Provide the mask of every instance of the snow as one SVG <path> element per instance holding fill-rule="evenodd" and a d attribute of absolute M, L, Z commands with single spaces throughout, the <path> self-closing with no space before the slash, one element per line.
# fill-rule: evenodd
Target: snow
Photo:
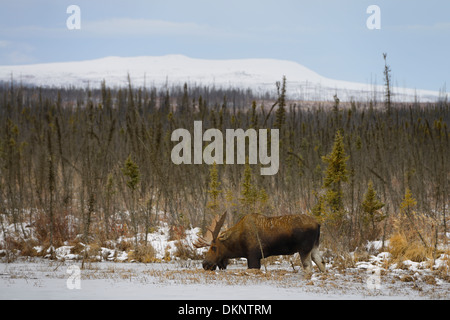
<path fill-rule="evenodd" d="M 74 246 L 64 246 L 57 248 L 55 251 L 57 259 L 64 259 L 62 258 L 69 260 L 79 259 L 80 258 L 79 255 L 75 254 L 71 254 L 70 252 L 73 247 Z"/>
<path fill-rule="evenodd" d="M 176 240 L 169 240 L 170 236 L 170 228 L 167 222 L 161 222 L 154 232 L 147 234 L 147 242 L 155 251 L 155 256 L 156 260 L 162 260 L 168 255 L 171 259 L 175 258 L 175 254 L 177 250 L 176 242 L 180 241 L 182 245 L 189 247 L 199 255 L 205 251 L 205 248 L 195 249 L 193 244 L 197 239 L 201 228 L 195 227 L 185 230 L 185 238 Z M 116 249 L 120 242 L 124 242 L 135 243 L 134 237 L 120 237 L 115 241 L 109 241 L 109 248 L 103 247 L 98 248 L 97 256 L 92 257 L 98 261 L 107 261 L 122 262 L 129 261 L 128 252 Z M 75 246 L 66 243 L 67 244 L 57 248 L 51 247 L 47 248 L 43 258 L 49 259 L 52 255 L 52 250 L 55 254 L 55 258 L 62 261 L 79 260 L 83 260 L 83 254 L 76 254 L 72 253 Z M 19 234 L 15 232 L 14 223 L 4 227 L 7 236 L 19 242 L 22 240 Z M 0 247 L 6 247 L 4 232 L 0 229 Z M 79 241 L 79 245 L 83 246 L 85 251 L 88 252 L 91 250 L 91 246 Z M 33 228 L 25 227 L 32 239 L 34 232 Z M 138 234 L 138 241 L 144 241 L 146 235 L 142 233 Z M 42 246 L 35 246 L 34 249 L 38 254 L 44 249 Z M 0 256 L 7 252 L 4 250 L 0 250 Z"/>
<path fill-rule="evenodd" d="M 331 79 L 324 77 L 296 62 L 272 59 L 249 59 L 215 60 L 195 59 L 180 55 L 168 55 L 164 56 L 112 57 L 83 61 L 7 66 L 0 66 L 0 81 L 10 82 L 11 78 L 24 84 L 33 84 L 43 86 L 68 87 L 99 87 L 104 79 L 108 86 L 128 86 L 128 74 L 133 85 L 138 87 L 145 86 L 163 87 L 167 85 L 204 85 L 212 87 L 251 89 L 254 93 L 264 94 L 268 92 L 275 95 L 276 91 L 275 83 L 282 80 L 284 74 L 287 79 L 287 92 L 290 98 L 317 101 L 333 101 L 333 97 L 336 92 L 342 101 L 347 101 L 351 99 L 368 100 L 373 99 L 375 94 L 377 101 L 382 101 L 384 97 L 384 87 L 380 85 L 366 84 Z M 393 96 L 393 101 L 414 101 L 417 97 L 420 102 L 435 101 L 439 99 L 439 92 L 434 91 L 405 88 L 392 88 Z"/>
<path fill-rule="evenodd" d="M 327 273 L 323 274 L 317 270 L 310 276 L 306 275 L 299 266 L 292 267 L 291 259 L 279 259 L 264 266 L 259 271 L 247 270 L 246 259 L 233 259 L 227 269 L 213 272 L 203 270 L 200 260 L 182 260 L 173 256 L 167 261 L 163 260 L 165 253 L 174 254 L 174 241 L 169 241 L 169 226 L 164 223 L 155 231 L 147 236 L 161 261 L 157 263 L 135 263 L 129 262 L 127 253 L 108 248 L 100 248 L 96 260 L 81 263 L 80 256 L 71 253 L 72 246 L 66 245 L 53 249 L 57 260 L 52 260 L 39 257 L 20 257 L 12 263 L 0 263 L 0 299 L 138 299 L 211 300 L 222 299 L 245 300 L 250 298 L 260 300 L 323 299 L 450 299 L 450 282 L 437 274 L 446 269 L 448 273 L 450 255 L 442 253 L 435 261 L 415 262 L 407 260 L 400 266 L 390 262 L 391 254 L 387 252 L 380 252 L 343 270 L 331 262 L 326 265 Z M 185 245 L 190 245 L 197 238 L 198 228 L 193 228 L 186 231 Z M 75 286 L 75 279 L 78 279 L 79 287 Z M 88 250 L 90 246 L 81 244 Z M 48 248 L 45 253 L 50 256 Z"/>
<path fill-rule="evenodd" d="M 389 244 L 389 240 L 384 241 L 384 244 L 382 240 L 378 240 L 374 241 L 368 241 L 366 245 L 366 249 L 369 251 L 372 250 L 378 251 L 382 249 L 384 247 L 382 246 L 387 247 Z"/>
<path fill-rule="evenodd" d="M 433 267 L 436 269 L 447 267 L 448 267 L 450 259 L 450 255 L 446 254 L 442 254 L 438 259 L 436 259 Z"/>
<path fill-rule="evenodd" d="M 201 270 L 200 261 L 195 261 L 187 268 L 178 262 L 145 264 L 139 263 L 118 263 L 108 262 L 88 263 L 83 270 L 80 263 L 68 261 L 62 262 L 38 258 L 28 262 L 0 263 L 0 299 L 129 299 L 184 300 L 251 299 L 264 300 L 321 299 L 450 299 L 450 284 L 437 279 L 434 285 L 425 283 L 425 277 L 419 272 L 407 273 L 403 270 L 386 274 L 380 272 L 381 268 L 368 270 L 350 269 L 342 273 L 333 268 L 328 269 L 327 274 L 315 273 L 309 278 L 300 271 L 294 272 L 287 262 L 276 266 L 269 266 L 267 270 L 254 272 L 246 270 L 244 265 L 238 263 L 223 271 L 209 272 Z M 403 282 L 394 279 L 403 274 L 411 274 L 412 282 Z M 70 285 L 77 274 L 74 270 L 79 272 L 79 288 Z M 375 287 L 369 285 L 374 276 L 375 280 Z"/>

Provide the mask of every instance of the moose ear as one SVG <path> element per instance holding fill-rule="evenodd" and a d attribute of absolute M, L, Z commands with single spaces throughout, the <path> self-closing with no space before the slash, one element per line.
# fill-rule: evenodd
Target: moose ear
<path fill-rule="evenodd" d="M 227 230 L 221 233 L 220 234 L 218 238 L 218 240 L 223 241 L 227 240 L 231 233 L 230 230 Z"/>
<path fill-rule="evenodd" d="M 225 211 L 217 223 L 214 229 L 213 234 L 213 238 L 214 240 L 217 239 L 218 236 L 226 218 L 227 212 Z"/>

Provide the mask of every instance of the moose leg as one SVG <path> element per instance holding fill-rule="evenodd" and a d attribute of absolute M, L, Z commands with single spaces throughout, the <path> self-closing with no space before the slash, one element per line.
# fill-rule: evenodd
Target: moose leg
<path fill-rule="evenodd" d="M 262 258 L 257 254 L 249 254 L 247 258 L 248 262 L 248 269 L 260 269 L 261 265 L 260 259 Z"/>
<path fill-rule="evenodd" d="M 312 266 L 311 257 L 311 252 L 306 253 L 302 252 L 299 252 L 302 264 L 302 265 L 304 269 L 307 274 L 311 273 Z"/>
<path fill-rule="evenodd" d="M 316 265 L 317 265 L 321 272 L 326 272 L 322 257 L 317 247 L 314 247 L 311 252 L 311 255 L 312 259 Z"/>

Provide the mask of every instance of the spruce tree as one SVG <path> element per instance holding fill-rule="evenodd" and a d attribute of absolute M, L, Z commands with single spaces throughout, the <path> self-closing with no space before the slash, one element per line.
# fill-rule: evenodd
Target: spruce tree
<path fill-rule="evenodd" d="M 189 96 L 187 83 L 184 83 L 183 90 L 183 95 L 181 103 L 180 110 L 179 108 L 180 113 L 184 114 L 189 113 Z"/>
<path fill-rule="evenodd" d="M 221 183 L 219 181 L 217 166 L 215 162 L 214 163 L 210 170 L 210 174 L 209 179 L 210 179 L 208 193 L 210 195 L 210 199 L 207 204 L 207 208 L 209 209 L 212 214 L 219 214 L 218 210 L 219 208 L 219 197 L 222 192 L 220 188 Z"/>
<path fill-rule="evenodd" d="M 255 210 L 258 194 L 256 187 L 252 183 L 252 171 L 247 159 L 245 166 L 244 172 L 244 176 L 242 186 L 240 202 L 241 202 L 243 209 L 243 215 L 248 214 Z"/>
<path fill-rule="evenodd" d="M 385 204 L 378 200 L 377 194 L 373 187 L 373 183 L 371 179 L 368 184 L 368 188 L 366 193 L 365 193 L 363 202 L 361 204 L 362 209 L 364 214 L 363 219 L 364 225 L 367 226 L 371 223 L 373 231 L 375 228 L 375 223 L 382 221 L 385 217 L 379 210 L 384 207 Z"/>
<path fill-rule="evenodd" d="M 428 245 L 421 233 L 416 223 L 416 219 L 415 219 L 417 214 L 414 209 L 417 205 L 417 201 L 413 196 L 411 190 L 408 188 L 406 188 L 405 194 L 401 204 L 400 205 L 400 211 L 408 220 L 410 224 L 420 239 L 423 244 L 425 248 L 428 248 Z"/>
<path fill-rule="evenodd" d="M 324 195 L 317 196 L 317 194 L 315 194 L 317 197 L 317 201 L 316 203 L 311 210 L 312 215 L 316 218 L 319 223 L 321 223 L 325 222 L 327 215 L 327 211 L 328 209 L 326 204 L 325 197 Z"/>
<path fill-rule="evenodd" d="M 286 118 L 286 108 L 285 110 L 286 102 L 286 78 L 287 77 L 283 76 L 283 80 L 280 89 L 280 84 L 281 83 L 277 82 L 278 98 L 278 104 L 279 106 L 275 114 L 275 127 L 281 130 Z"/>
<path fill-rule="evenodd" d="M 389 65 L 387 65 L 387 53 L 383 53 L 384 63 L 385 61 L 384 71 L 386 92 L 385 95 L 385 105 L 386 111 L 389 117 L 391 114 L 391 84 L 390 86 L 391 78 L 391 73 L 390 75 L 391 70 Z"/>
<path fill-rule="evenodd" d="M 131 222 L 133 226 L 135 237 L 135 245 L 137 248 L 138 240 L 138 223 L 136 215 L 135 207 L 136 203 L 136 196 L 135 192 L 140 181 L 140 173 L 138 165 L 131 160 L 131 155 L 130 154 L 125 161 L 123 169 L 122 167 L 122 172 L 127 179 L 126 184 L 129 189 L 130 189 L 131 193 L 131 200 L 129 204 L 129 210 L 131 218 Z"/>
<path fill-rule="evenodd" d="M 252 105 L 251 113 L 250 128 L 257 129 L 258 120 L 258 116 L 256 112 L 256 102 L 257 101 L 253 100 Z"/>
<path fill-rule="evenodd" d="M 241 191 L 241 198 L 239 199 L 242 206 L 242 214 L 244 215 L 254 213 L 259 213 L 265 209 L 268 201 L 268 197 L 267 193 L 264 188 L 258 188 L 252 181 L 252 171 L 247 159 L 245 166 L 244 174 Z"/>
<path fill-rule="evenodd" d="M 343 183 L 348 181 L 349 174 L 346 165 L 346 161 L 350 158 L 345 155 L 343 137 L 340 131 L 337 131 L 334 142 L 332 152 L 326 156 L 323 156 L 322 159 L 328 166 L 324 173 L 325 173 L 324 185 L 323 186 L 326 190 L 325 198 L 330 210 L 329 217 L 327 217 L 337 223 L 341 222 L 341 220 L 344 214 L 343 195 Z"/>
<path fill-rule="evenodd" d="M 136 190 L 137 186 L 140 181 L 140 173 L 139 168 L 136 163 L 135 164 L 131 158 L 130 154 L 127 159 L 125 161 L 124 166 L 122 169 L 122 173 L 127 177 L 127 181 L 126 183 L 128 188 L 133 192 Z"/>

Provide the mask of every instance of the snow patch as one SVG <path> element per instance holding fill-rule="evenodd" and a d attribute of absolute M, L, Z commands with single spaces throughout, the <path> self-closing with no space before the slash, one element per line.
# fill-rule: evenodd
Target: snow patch
<path fill-rule="evenodd" d="M 99 88 L 104 79 L 108 86 L 117 87 L 128 86 L 128 74 L 133 85 L 139 87 L 146 85 L 162 88 L 168 85 L 187 85 L 212 86 L 218 88 L 233 88 L 250 89 L 257 94 L 276 93 L 275 83 L 281 80 L 284 75 L 287 79 L 287 93 L 289 98 L 314 101 L 334 101 L 333 97 L 336 93 L 341 101 L 348 101 L 352 99 L 367 101 L 375 99 L 382 102 L 384 98 L 384 86 L 343 81 L 326 78 L 298 63 L 284 60 L 268 59 L 250 59 L 216 60 L 193 59 L 182 55 L 169 55 L 165 56 L 111 57 L 84 61 L 8 66 L 0 66 L 0 81 L 10 82 L 12 74 L 14 80 L 26 84 L 54 87 L 69 87 L 73 86 L 83 88 L 87 86 Z M 438 100 L 440 96 L 439 92 L 434 91 L 392 87 L 392 101 L 409 101 L 434 102 Z"/>

